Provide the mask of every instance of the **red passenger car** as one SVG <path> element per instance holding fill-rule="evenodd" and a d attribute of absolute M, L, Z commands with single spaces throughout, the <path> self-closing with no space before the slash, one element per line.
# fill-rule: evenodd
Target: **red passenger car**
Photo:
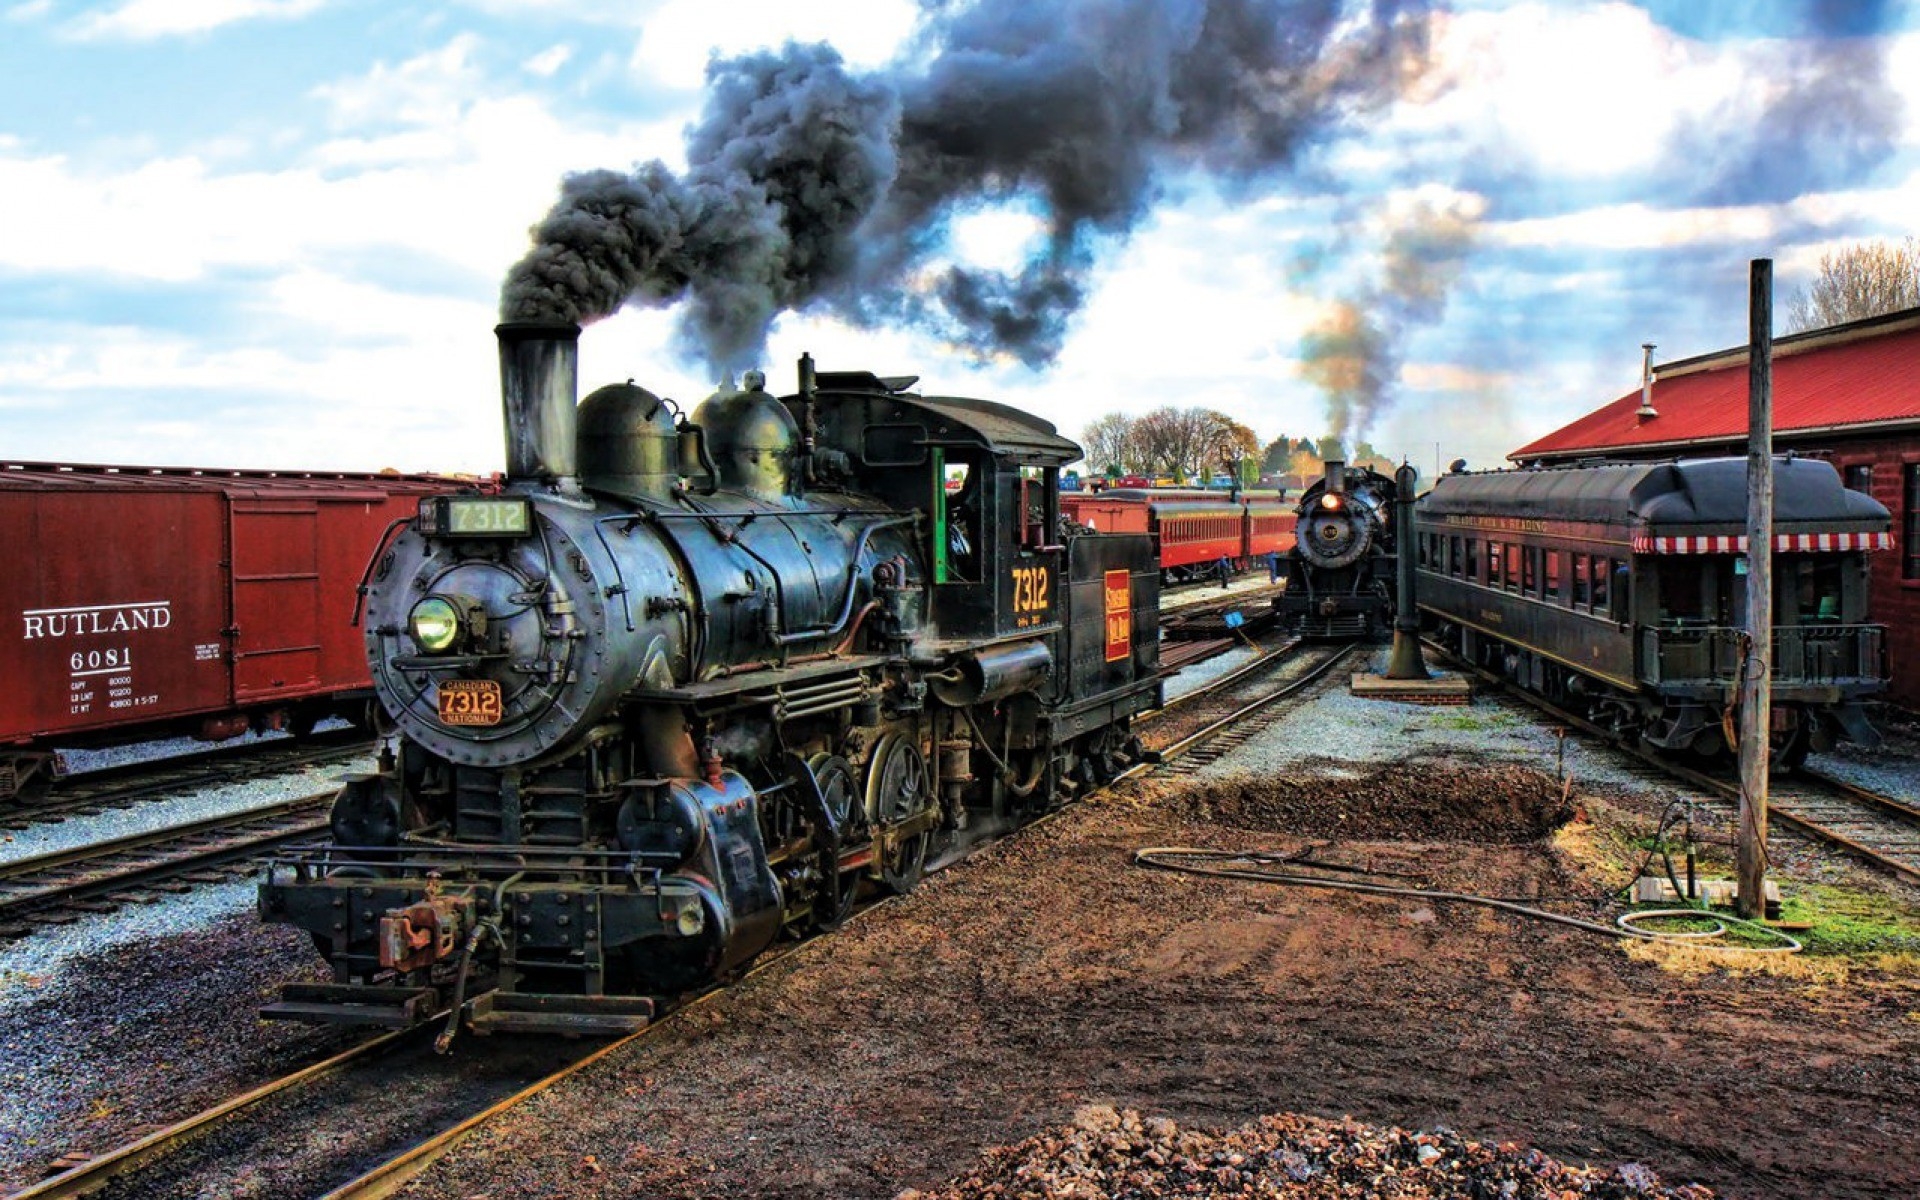
<path fill-rule="evenodd" d="M 1163 577 L 1171 581 L 1215 575 L 1223 558 L 1239 571 L 1261 564 L 1268 553 L 1284 553 L 1294 545 L 1295 512 L 1280 496 L 1252 498 L 1220 491 L 1115 487 L 1099 493 L 1061 496 L 1062 509 L 1073 520 L 1102 532 L 1147 532 L 1155 536 Z"/>
<path fill-rule="evenodd" d="M 61 772 L 58 749 L 94 747 L 184 733 L 212 740 L 264 729 L 302 730 L 323 717 L 360 712 L 371 693 L 362 637 L 352 623 L 356 596 L 374 548 L 391 524 L 414 514 L 421 498 L 469 487 L 456 479 L 422 476 L 0 463 L 0 531 L 12 568 L 0 573 L 0 680 L 0 802 Z"/>

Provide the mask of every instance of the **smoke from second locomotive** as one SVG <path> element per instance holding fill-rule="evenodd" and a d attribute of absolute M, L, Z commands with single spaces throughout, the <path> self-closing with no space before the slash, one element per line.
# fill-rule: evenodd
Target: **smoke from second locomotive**
<path fill-rule="evenodd" d="M 960 9 L 934 3 L 904 65 L 864 75 L 850 70 L 829 46 L 798 46 L 711 63 L 706 111 L 689 134 L 685 173 L 652 162 L 631 173 L 596 171 L 567 177 L 558 203 L 534 230 L 535 248 L 510 272 L 501 302 L 505 319 L 594 321 L 627 304 L 682 304 L 682 332 L 692 349 L 719 371 L 756 361 L 777 314 L 819 306 L 861 325 L 905 321 L 983 353 L 1007 353 L 1036 366 L 1056 356 L 1102 242 L 1122 239 L 1149 209 L 1159 183 L 1173 173 L 1196 170 L 1234 184 L 1271 175 L 1330 127 L 1389 100 L 1426 66 L 1426 0 L 1374 0 L 1357 18 L 1338 0 L 983 0 Z M 1015 200 L 1032 205 L 1046 225 L 1040 247 L 1020 269 L 1007 273 L 941 262 L 948 223 L 978 206 Z"/>

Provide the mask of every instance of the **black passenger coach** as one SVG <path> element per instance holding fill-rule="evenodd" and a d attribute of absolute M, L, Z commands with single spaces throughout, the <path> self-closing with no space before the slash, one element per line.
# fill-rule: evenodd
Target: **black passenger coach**
<path fill-rule="evenodd" d="M 1733 743 L 1731 716 L 1744 654 L 1747 493 L 1745 458 L 1619 463 L 1443 476 L 1417 507 L 1418 600 L 1424 623 L 1466 659 L 1651 746 L 1717 757 Z M 1861 701 L 1885 688 L 1888 672 L 1883 626 L 1869 623 L 1866 553 L 1891 546 L 1888 510 L 1865 495 L 1846 489 L 1828 462 L 1782 458 L 1774 461 L 1773 740 L 1777 761 L 1788 766 L 1841 740 L 1877 742 Z"/>

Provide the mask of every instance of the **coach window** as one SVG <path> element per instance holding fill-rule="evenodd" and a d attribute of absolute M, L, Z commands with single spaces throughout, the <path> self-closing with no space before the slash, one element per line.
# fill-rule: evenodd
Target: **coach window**
<path fill-rule="evenodd" d="M 1541 551 L 1538 547 L 1522 547 L 1522 558 L 1523 573 L 1522 582 L 1522 590 L 1525 595 L 1537 598 L 1540 594 L 1540 574 L 1539 567 Z"/>
<path fill-rule="evenodd" d="M 1873 473 L 1873 463 L 1847 465 L 1844 470 L 1845 487 L 1850 490 L 1870 495 L 1872 491 Z"/>
<path fill-rule="evenodd" d="M 1431 556 L 1430 551 L 1430 535 L 1422 532 L 1416 539 L 1417 561 L 1417 566 L 1421 568 L 1429 568 Z"/>
<path fill-rule="evenodd" d="M 1709 605 L 1709 580 L 1698 555 L 1677 555 L 1657 560 L 1657 582 L 1660 620 L 1678 625 L 1706 623 Z"/>
<path fill-rule="evenodd" d="M 1562 597 L 1561 582 L 1561 560 L 1562 552 L 1556 549 L 1547 549 L 1544 554 L 1544 598 L 1558 605 Z"/>
<path fill-rule="evenodd" d="M 1592 583 L 1591 594 L 1593 611 L 1597 614 L 1607 613 L 1610 609 L 1610 596 L 1609 583 L 1610 575 L 1609 560 L 1603 556 L 1595 555 L 1590 560 L 1592 575 Z"/>
<path fill-rule="evenodd" d="M 1796 615 L 1798 625 L 1835 624 L 1841 620 L 1842 558 L 1835 555 L 1809 555 L 1783 559 L 1785 583 L 1792 588 L 1793 603 L 1791 609 Z"/>
<path fill-rule="evenodd" d="M 1467 537 L 1464 543 L 1464 561 L 1465 577 L 1468 581 L 1476 583 L 1480 582 L 1479 566 L 1479 539 L 1471 537 Z"/>
<path fill-rule="evenodd" d="M 1590 610 L 1591 602 L 1589 582 L 1589 555 L 1576 553 L 1571 555 L 1570 574 L 1573 586 L 1572 591 L 1572 601 L 1574 609 Z"/>
<path fill-rule="evenodd" d="M 1487 582 L 1490 587 L 1498 588 L 1503 585 L 1504 575 L 1503 554 L 1504 544 L 1490 539 L 1487 543 L 1487 557 L 1488 567 Z"/>
<path fill-rule="evenodd" d="M 1464 558 L 1462 546 L 1462 539 L 1458 536 L 1452 536 L 1448 539 L 1450 544 L 1447 568 L 1447 573 L 1456 578 L 1462 575 L 1464 568 Z"/>
<path fill-rule="evenodd" d="M 1524 547 L 1508 542 L 1505 547 L 1505 573 L 1504 588 L 1509 591 L 1519 591 L 1522 577 L 1522 560 L 1525 552 Z"/>

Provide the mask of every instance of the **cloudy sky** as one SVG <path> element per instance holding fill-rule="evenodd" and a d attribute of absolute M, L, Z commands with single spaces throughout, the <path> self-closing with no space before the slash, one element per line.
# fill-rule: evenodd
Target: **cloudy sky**
<path fill-rule="evenodd" d="M 1920 4 L 1711 0 L 1349 3 L 1326 0 L 977 0 L 970 18 L 957 0 L 674 0 L 566 5 L 540 0 L 118 0 L 0 0 L 0 457 L 11 460 L 415 470 L 493 470 L 503 463 L 493 328 L 504 281 L 573 172 L 690 181 L 727 154 L 707 66 L 795 43 L 830 43 L 834 77 L 900 128 L 900 178 L 871 192 L 875 216 L 834 243 L 846 261 L 782 292 L 765 332 L 730 343 L 785 389 L 803 349 L 825 368 L 920 374 L 928 391 L 999 399 L 1041 413 L 1071 436 L 1102 413 L 1199 404 L 1227 410 L 1265 437 L 1345 431 L 1422 468 L 1462 455 L 1481 465 L 1637 385 L 1642 341 L 1670 360 L 1744 342 L 1749 260 L 1774 258 L 1781 310 L 1833 249 L 1920 231 Z M 631 378 L 690 407 L 724 366 L 691 333 L 688 295 L 639 280 L 641 296 L 582 335 L 582 387 Z M 1114 96 L 1144 124 L 1107 123 L 1111 149 L 1062 125 L 1032 145 L 1079 147 L 1085 158 L 1050 174 L 996 144 L 972 167 L 956 161 L 1027 119 L 1045 125 L 1086 95 Z M 1202 81 L 1208 9 L 1282 16 L 1277 65 L 1244 55 L 1253 92 Z M 957 308 L 967 279 L 1019 296 L 1017 308 Z M 931 118 L 962 109 L 985 121 L 967 141 Z M 1015 73 L 1063 63 L 1059 93 Z"/>

